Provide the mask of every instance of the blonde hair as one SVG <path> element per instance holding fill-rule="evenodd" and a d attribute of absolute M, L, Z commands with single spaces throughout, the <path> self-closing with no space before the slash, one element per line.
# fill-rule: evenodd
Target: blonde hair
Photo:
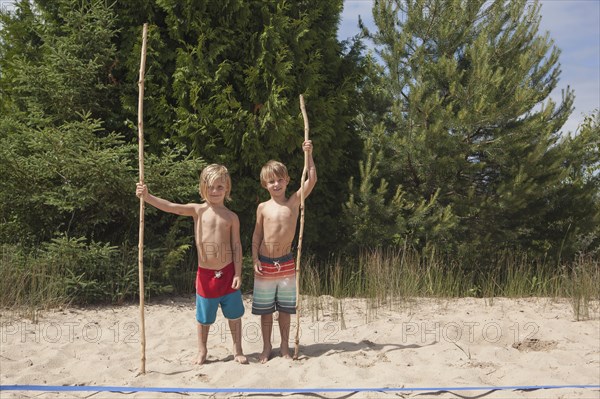
<path fill-rule="evenodd" d="M 202 171 L 200 177 L 199 188 L 199 192 L 201 197 L 205 202 L 208 195 L 208 191 L 209 187 L 213 185 L 217 180 L 221 179 L 225 180 L 226 190 L 225 195 L 225 199 L 229 201 L 231 200 L 230 194 L 231 192 L 231 179 L 228 171 L 226 167 L 222 165 L 218 164 L 212 164 L 205 167 Z"/>
<path fill-rule="evenodd" d="M 283 163 L 273 160 L 269 160 L 262 168 L 260 174 L 261 185 L 265 188 L 267 183 L 272 177 L 283 178 L 289 181 L 289 177 L 288 172 L 286 167 Z"/>

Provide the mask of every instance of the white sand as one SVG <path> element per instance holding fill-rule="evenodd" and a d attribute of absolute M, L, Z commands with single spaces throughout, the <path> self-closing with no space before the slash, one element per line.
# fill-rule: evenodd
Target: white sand
<path fill-rule="evenodd" d="M 138 307 L 134 305 L 109 307 L 77 308 L 44 312 L 36 324 L 3 311 L 1 317 L 0 385 L 88 385 L 150 387 L 239 388 L 241 393 L 219 393 L 212 397 L 280 397 L 304 397 L 287 393 L 263 395 L 243 393 L 245 388 L 302 388 L 449 387 L 559 385 L 600 385 L 600 321 L 599 304 L 594 302 L 589 320 L 577 321 L 568 300 L 534 299 L 480 299 L 468 298 L 453 300 L 417 299 L 379 306 L 377 310 L 369 309 L 365 300 L 348 299 L 343 302 L 343 322 L 334 311 L 334 299 L 327 297 L 305 300 L 301 321 L 300 360 L 294 361 L 278 357 L 279 335 L 276 325 L 274 329 L 274 357 L 266 364 L 259 364 L 258 356 L 262 349 L 259 318 L 250 313 L 251 298 L 245 298 L 246 314 L 243 319 L 243 346 L 251 364 L 241 365 L 233 361 L 231 338 L 221 313 L 210 331 L 208 363 L 201 366 L 193 365 L 197 350 L 194 302 L 192 297 L 147 304 L 145 311 L 146 337 L 146 375 L 139 375 L 141 350 Z M 600 390 L 565 388 L 531 391 L 479 391 L 455 391 L 463 397 L 509 398 L 600 398 Z M 124 393 L 1 391 L 1 398 L 126 397 L 158 397 L 162 398 L 211 397 L 206 393 Z M 453 393 L 396 392 L 322 393 L 315 397 L 337 398 L 459 397 Z M 317 313 L 313 308 L 317 302 L 325 309 Z M 292 350 L 295 331 L 291 332 Z"/>

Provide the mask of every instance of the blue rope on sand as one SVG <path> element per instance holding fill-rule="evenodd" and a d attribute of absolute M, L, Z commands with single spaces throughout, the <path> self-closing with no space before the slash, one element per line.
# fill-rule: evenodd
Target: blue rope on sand
<path fill-rule="evenodd" d="M 544 389 L 600 389 L 600 385 L 539 385 L 517 386 L 485 386 L 463 387 L 413 387 L 349 388 L 226 388 L 187 388 L 165 387 L 143 387 L 121 386 L 66 386 L 44 385 L 0 385 L 0 391 L 24 391 L 67 392 L 81 391 L 104 392 L 132 393 L 139 392 L 184 393 L 296 393 L 337 393 L 360 392 L 411 392 L 416 391 L 439 392 L 466 391 L 481 391 L 514 390 L 529 391 Z"/>

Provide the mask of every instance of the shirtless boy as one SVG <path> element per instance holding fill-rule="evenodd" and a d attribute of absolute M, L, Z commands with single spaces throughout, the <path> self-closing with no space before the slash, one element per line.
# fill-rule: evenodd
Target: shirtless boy
<path fill-rule="evenodd" d="M 286 188 L 290 180 L 287 169 L 282 163 L 271 160 L 263 166 L 260 176 L 262 186 L 267 189 L 271 197 L 268 201 L 258 204 L 256 222 L 252 242 L 252 254 L 255 274 L 252 313 L 261 316 L 261 329 L 263 340 L 263 350 L 259 357 L 261 363 L 268 362 L 272 350 L 271 339 L 274 312 L 279 311 L 278 321 L 281 338 L 280 353 L 282 357 L 291 358 L 289 347 L 289 338 L 291 314 L 296 314 L 295 262 L 291 251 L 297 223 L 301 198 L 301 189 L 286 198 Z M 318 179 L 312 155 L 313 143 L 309 140 L 303 143 L 303 150 L 308 154 L 308 175 L 304 185 L 305 199 L 311 193 Z"/>
<path fill-rule="evenodd" d="M 243 364 L 248 364 L 247 358 L 243 355 L 241 340 L 241 318 L 245 312 L 240 290 L 242 258 L 238 216 L 224 205 L 224 200 L 230 200 L 231 180 L 227 170 L 223 165 L 211 164 L 203 170 L 200 177 L 199 191 L 204 203 L 176 204 L 149 194 L 146 186 L 138 183 L 135 194 L 151 205 L 163 211 L 180 215 L 193 217 L 194 222 L 195 240 L 198 256 L 198 267 L 196 281 L 196 311 L 198 342 L 198 353 L 195 364 L 204 364 L 207 358 L 207 342 L 210 325 L 214 323 L 219 305 L 228 321 L 234 344 L 234 360 Z"/>

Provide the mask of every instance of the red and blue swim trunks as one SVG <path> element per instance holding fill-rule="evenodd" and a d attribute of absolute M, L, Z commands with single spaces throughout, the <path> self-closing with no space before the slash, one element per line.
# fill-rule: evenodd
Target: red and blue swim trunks
<path fill-rule="evenodd" d="M 295 263 L 292 253 L 279 258 L 272 258 L 259 256 L 262 268 L 262 275 L 255 273 L 253 297 L 252 309 L 252 313 L 257 315 L 270 314 L 276 311 L 292 314 L 296 314 L 296 278 Z"/>
<path fill-rule="evenodd" d="M 243 316 L 244 312 L 244 306 L 240 290 L 231 287 L 235 273 L 234 263 L 233 262 L 218 270 L 209 269 L 198 267 L 196 279 L 196 318 L 199 323 L 206 325 L 213 324 L 216 319 L 217 310 L 220 304 L 224 316 L 228 319 L 237 319 Z"/>

